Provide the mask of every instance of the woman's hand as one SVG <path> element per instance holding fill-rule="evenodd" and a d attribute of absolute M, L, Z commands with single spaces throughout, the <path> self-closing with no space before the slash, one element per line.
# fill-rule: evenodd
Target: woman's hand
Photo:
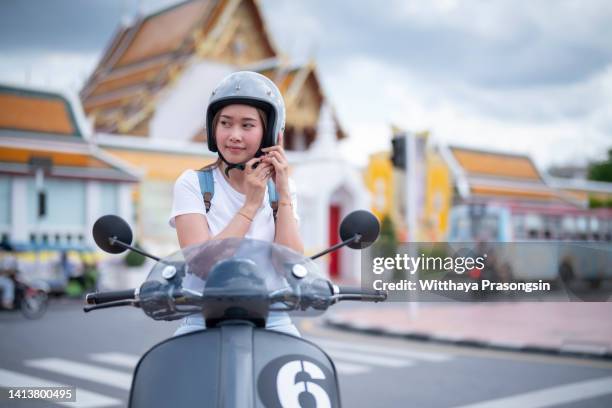
<path fill-rule="evenodd" d="M 262 161 L 264 163 L 273 166 L 272 176 L 278 193 L 280 198 L 290 198 L 288 177 L 289 175 L 289 167 L 282 144 L 283 133 L 279 133 L 279 140 L 278 144 L 270 147 L 263 148 L 261 149 L 264 154 Z"/>
<path fill-rule="evenodd" d="M 274 167 L 271 164 L 265 163 L 259 158 L 253 158 L 246 163 L 245 168 L 245 181 L 244 185 L 246 198 L 244 208 L 248 213 L 249 216 L 254 217 L 258 209 L 261 207 L 265 192 L 267 182 L 271 175 Z M 259 163 L 254 170 L 252 166 L 259 162 Z"/>

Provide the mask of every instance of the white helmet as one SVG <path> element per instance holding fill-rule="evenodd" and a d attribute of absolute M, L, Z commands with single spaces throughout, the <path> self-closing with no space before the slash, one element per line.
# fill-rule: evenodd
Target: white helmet
<path fill-rule="evenodd" d="M 239 71 L 231 74 L 224 78 L 212 92 L 206 112 L 206 128 L 208 147 L 211 152 L 219 152 L 212 127 L 213 118 L 220 109 L 231 104 L 242 104 L 252 106 L 263 110 L 267 116 L 267 124 L 260 148 L 268 147 L 278 144 L 278 134 L 285 129 L 285 107 L 282 95 L 276 85 L 268 78 L 258 73 L 250 71 Z M 224 161 L 226 160 L 220 155 Z"/>

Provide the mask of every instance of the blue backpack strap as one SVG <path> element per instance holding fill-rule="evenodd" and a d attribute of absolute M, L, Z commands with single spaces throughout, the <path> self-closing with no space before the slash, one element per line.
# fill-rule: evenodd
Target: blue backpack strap
<path fill-rule="evenodd" d="M 278 207 L 278 197 L 274 182 L 270 179 L 269 179 L 267 185 L 268 183 L 268 192 L 269 202 L 271 207 L 273 211 L 273 216 L 275 220 L 276 218 Z"/>
<path fill-rule="evenodd" d="M 198 177 L 201 193 L 205 202 L 206 212 L 209 212 L 211 205 L 212 198 L 214 195 L 214 180 L 211 168 L 204 170 L 200 170 L 196 171 Z M 273 212 L 274 220 L 276 218 L 278 207 L 278 196 L 274 182 L 270 179 L 268 182 L 268 192 L 269 202 Z"/>
<path fill-rule="evenodd" d="M 200 187 L 201 193 L 203 197 L 206 209 L 206 213 L 208 213 L 210 209 L 212 198 L 214 194 L 214 180 L 211 168 L 204 170 L 199 170 L 196 172 L 198 176 Z"/>

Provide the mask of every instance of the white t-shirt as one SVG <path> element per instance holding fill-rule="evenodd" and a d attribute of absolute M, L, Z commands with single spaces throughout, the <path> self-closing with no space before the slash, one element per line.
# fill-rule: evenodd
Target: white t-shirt
<path fill-rule="evenodd" d="M 175 229 L 174 218 L 179 215 L 194 213 L 205 215 L 208 225 L 211 236 L 219 234 L 228 224 L 245 203 L 246 196 L 233 188 L 222 175 L 219 168 L 213 169 L 214 193 L 211 203 L 210 211 L 206 213 L 205 205 L 201 191 L 197 174 L 195 170 L 185 170 L 176 181 L 174 187 L 174 196 L 172 210 L 169 220 L 169 225 Z M 275 227 L 272 208 L 270 207 L 267 187 L 261 204 L 245 237 L 270 242 L 274 241 Z M 294 215 L 298 223 L 296 191 L 294 181 L 289 178 L 289 186 Z"/>

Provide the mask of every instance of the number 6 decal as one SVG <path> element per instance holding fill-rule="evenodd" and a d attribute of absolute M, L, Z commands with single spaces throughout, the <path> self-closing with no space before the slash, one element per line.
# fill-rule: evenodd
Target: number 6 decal
<path fill-rule="evenodd" d="M 289 362 L 282 366 L 278 372 L 276 382 L 278 398 L 280 403 L 283 408 L 302 408 L 299 399 L 300 393 L 306 393 L 311 394 L 314 399 L 317 408 L 331 408 L 331 404 L 330 399 L 326 391 L 318 384 L 307 380 L 296 382 L 297 375 L 304 372 L 314 380 L 324 380 L 325 376 L 322 370 L 316 365 L 311 362 L 302 360 L 295 360 Z"/>

